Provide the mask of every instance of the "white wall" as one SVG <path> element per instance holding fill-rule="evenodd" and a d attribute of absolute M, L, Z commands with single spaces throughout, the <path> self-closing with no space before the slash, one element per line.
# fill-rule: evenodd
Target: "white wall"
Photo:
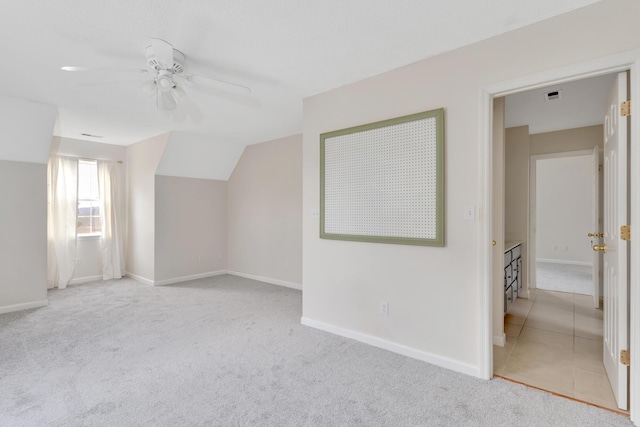
<path fill-rule="evenodd" d="M 302 134 L 246 147 L 242 156 L 228 182 L 229 188 L 228 222 L 229 236 L 228 246 L 229 268 L 233 272 L 292 287 L 301 288 L 302 278 Z"/>
<path fill-rule="evenodd" d="M 572 64 L 640 46 L 640 28 L 635 21 L 640 14 L 640 2 L 629 0 L 606 0 L 582 9 L 325 93 L 304 100 L 303 148 L 303 321 L 308 324 L 361 339 L 467 373 L 478 374 L 480 276 L 478 238 L 480 230 L 478 221 L 464 221 L 463 206 L 480 204 L 479 184 L 484 178 L 479 164 L 480 114 L 479 91 L 483 86 Z M 444 248 L 421 247 L 321 240 L 318 235 L 319 221 L 311 217 L 312 210 L 319 208 L 319 137 L 321 133 L 440 107 L 445 107 L 446 244 Z M 389 316 L 380 315 L 378 306 L 381 300 L 389 302 Z"/>
<path fill-rule="evenodd" d="M 0 95 L 0 313 L 47 305 L 47 241 L 46 224 L 47 194 L 46 167 L 57 110 L 52 106 Z"/>
<path fill-rule="evenodd" d="M 124 146 L 67 138 L 53 137 L 50 153 L 67 156 L 91 159 L 123 161 L 116 164 L 120 175 L 120 186 L 118 190 L 120 211 L 120 218 L 126 218 L 126 169 L 124 162 L 126 155 L 126 150 Z M 102 276 L 102 251 L 99 237 L 78 237 L 76 266 L 71 283 L 79 283 L 91 280 L 100 280 Z"/>
<path fill-rule="evenodd" d="M 155 173 L 170 135 L 166 133 L 126 147 L 127 199 L 128 212 L 127 219 L 128 230 L 127 234 L 126 265 L 128 274 L 151 284 L 154 280 L 155 240 Z"/>
<path fill-rule="evenodd" d="M 47 245 L 46 222 L 47 199 L 46 188 L 46 164 L 41 164 L 0 160 L 0 309 L 0 313 L 45 305 L 47 301 Z"/>
<path fill-rule="evenodd" d="M 529 136 L 530 144 L 530 155 L 537 155 L 586 150 L 591 150 L 596 146 L 603 146 L 603 125 L 596 125 L 586 127 L 570 129 L 545 133 L 533 134 Z"/>
<path fill-rule="evenodd" d="M 527 242 L 528 234 L 528 222 L 527 224 L 529 201 L 529 140 L 528 125 L 506 129 L 505 146 L 505 241 L 520 240 Z"/>
<path fill-rule="evenodd" d="M 155 268 L 154 283 L 159 284 L 184 280 L 194 276 L 200 277 L 227 271 L 227 181 L 163 176 L 155 176 Z"/>
<path fill-rule="evenodd" d="M 530 142 L 528 125 L 506 129 L 505 135 L 505 213 L 504 217 L 505 223 L 505 241 L 522 241 L 522 262 L 523 269 L 521 275 L 525 292 L 528 290 L 529 266 L 527 261 L 530 247 L 529 242 L 529 164 Z"/>
<path fill-rule="evenodd" d="M 536 211 L 537 215 L 536 228 L 536 259 L 541 260 L 566 261 L 592 265 L 592 251 L 587 233 L 592 230 L 592 171 L 593 163 L 592 156 L 584 156 L 541 159 L 536 162 Z"/>

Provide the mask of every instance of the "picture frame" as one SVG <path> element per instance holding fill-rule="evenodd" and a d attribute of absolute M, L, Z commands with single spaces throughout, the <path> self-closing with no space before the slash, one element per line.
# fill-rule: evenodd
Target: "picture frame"
<path fill-rule="evenodd" d="M 444 108 L 432 110 L 320 134 L 320 239 L 444 247 Z"/>

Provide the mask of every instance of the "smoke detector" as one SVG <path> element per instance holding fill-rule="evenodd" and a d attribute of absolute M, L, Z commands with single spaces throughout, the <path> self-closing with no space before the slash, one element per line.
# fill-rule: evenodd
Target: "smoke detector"
<path fill-rule="evenodd" d="M 545 101 L 549 102 L 550 101 L 556 101 L 561 99 L 562 94 L 562 90 L 553 90 L 555 91 L 551 91 L 544 93 Z"/>

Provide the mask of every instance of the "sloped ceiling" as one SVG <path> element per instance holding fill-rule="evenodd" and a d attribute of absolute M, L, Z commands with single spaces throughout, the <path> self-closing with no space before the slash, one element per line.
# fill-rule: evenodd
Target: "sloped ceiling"
<path fill-rule="evenodd" d="M 228 180 L 244 150 L 244 146 L 237 144 L 213 141 L 205 136 L 184 132 L 172 132 L 167 143 L 155 175 L 160 175 L 219 180 Z"/>
<path fill-rule="evenodd" d="M 9 0 L 3 3 L 0 18 L 0 50 L 3 56 L 0 84 L 0 93 L 60 107 L 55 133 L 62 137 L 83 138 L 82 133 L 98 135 L 103 139 L 85 139 L 127 145 L 171 130 L 204 135 L 212 142 L 247 145 L 299 133 L 302 127 L 302 98 L 344 85 L 486 38 L 590 4 L 595 0 L 541 0 L 533 1 L 491 0 L 480 2 L 473 0 L 442 1 L 406 0 L 325 0 L 321 1 L 275 0 L 268 1 L 230 0 L 125 0 L 91 1 L 65 0 L 29 1 Z M 145 49 L 152 37 L 165 39 L 186 55 L 188 71 L 246 85 L 254 91 L 251 96 L 234 95 L 212 88 L 188 91 L 189 100 L 199 109 L 203 120 L 177 119 L 155 110 L 153 99 L 143 94 L 141 87 L 148 75 L 110 70 L 82 73 L 70 73 L 59 70 L 63 65 L 145 68 Z"/>
<path fill-rule="evenodd" d="M 55 106 L 0 95 L 0 160 L 37 163 L 46 164 L 49 157 L 52 138 L 51 136 L 56 118 L 57 110 Z"/>

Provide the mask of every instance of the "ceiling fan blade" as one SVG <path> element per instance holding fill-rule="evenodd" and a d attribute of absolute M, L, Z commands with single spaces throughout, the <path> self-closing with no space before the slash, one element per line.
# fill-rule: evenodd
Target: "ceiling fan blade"
<path fill-rule="evenodd" d="M 171 92 L 158 92 L 158 100 L 159 106 L 158 104 L 159 109 L 164 110 L 175 110 L 177 107 L 176 101 L 175 101 Z"/>
<path fill-rule="evenodd" d="M 155 81 L 156 80 L 148 80 L 143 83 L 142 82 L 141 88 L 143 92 L 144 93 L 149 96 L 152 96 L 156 94 L 157 88 Z"/>
<path fill-rule="evenodd" d="M 259 99 L 253 96 L 250 96 L 243 92 L 239 93 L 218 88 L 212 87 L 212 85 L 193 84 L 189 84 L 182 87 L 188 87 L 190 91 L 213 97 L 218 100 L 221 100 L 251 108 L 258 108 L 262 105 Z"/>
<path fill-rule="evenodd" d="M 252 93 L 251 89 L 245 86 L 238 84 L 214 78 L 204 76 L 200 75 L 191 74 L 187 74 L 183 76 L 176 76 L 183 78 L 188 82 L 193 83 L 204 84 L 225 90 L 232 91 L 237 93 L 248 94 Z"/>
<path fill-rule="evenodd" d="M 60 69 L 64 71 L 75 72 L 84 72 L 101 71 L 130 72 L 147 73 L 149 70 L 138 68 L 116 67 L 94 67 L 72 66 L 64 66 Z"/>
<path fill-rule="evenodd" d="M 167 42 L 161 39 L 151 38 L 151 47 L 156 57 L 156 61 L 160 64 L 161 68 L 167 70 L 172 69 L 174 61 L 173 56 L 173 46 Z"/>

